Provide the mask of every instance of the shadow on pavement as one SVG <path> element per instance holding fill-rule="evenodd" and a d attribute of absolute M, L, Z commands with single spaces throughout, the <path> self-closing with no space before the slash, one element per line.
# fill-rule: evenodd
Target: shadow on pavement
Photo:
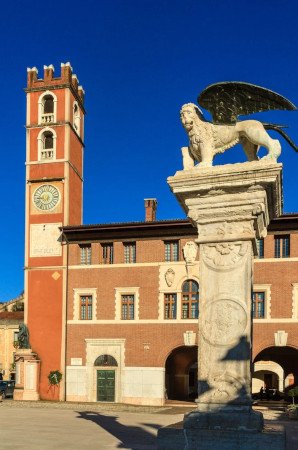
<path fill-rule="evenodd" d="M 91 411 L 76 411 L 79 415 L 78 418 L 88 420 L 93 422 L 112 435 L 120 441 L 117 448 L 124 449 L 138 450 L 155 449 L 156 447 L 156 435 L 147 431 L 140 426 L 132 426 L 124 425 L 118 422 L 118 416 L 109 416 L 99 413 Z M 152 428 L 157 429 L 161 427 L 161 425 L 150 423 L 152 424 L 144 424 L 144 426 L 149 426 Z"/>

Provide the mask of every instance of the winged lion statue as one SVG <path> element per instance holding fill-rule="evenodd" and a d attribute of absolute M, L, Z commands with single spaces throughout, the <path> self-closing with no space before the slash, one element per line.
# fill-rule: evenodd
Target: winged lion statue
<path fill-rule="evenodd" d="M 285 132 L 282 125 L 263 123 L 256 120 L 248 120 L 238 121 L 238 116 L 252 114 L 258 112 L 273 110 L 296 110 L 295 105 L 284 97 L 268 89 L 245 82 L 219 82 L 211 85 L 204 89 L 198 98 L 199 105 L 208 110 L 212 116 L 212 123 L 206 120 L 201 109 L 193 103 L 188 103 L 182 106 L 180 113 L 181 120 L 189 138 L 189 147 L 182 147 L 183 165 L 184 169 L 191 169 L 198 162 L 198 167 L 212 166 L 213 160 L 216 154 L 224 152 L 238 143 L 241 144 L 249 161 L 258 160 L 258 151 L 261 146 L 267 148 L 268 154 L 261 159 L 276 162 L 281 152 L 281 146 L 279 140 L 271 138 L 266 130 L 274 130 L 281 134 L 298 153 L 298 148 Z"/>

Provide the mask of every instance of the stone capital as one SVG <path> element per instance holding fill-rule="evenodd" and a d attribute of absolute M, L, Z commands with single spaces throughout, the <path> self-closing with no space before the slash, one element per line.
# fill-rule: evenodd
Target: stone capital
<path fill-rule="evenodd" d="M 172 177 L 168 177 L 168 183 L 187 215 L 198 229 L 199 238 L 197 243 L 243 240 L 265 237 L 268 224 L 272 218 L 277 217 L 282 213 L 281 164 L 260 162 L 247 162 L 247 163 L 228 165 L 200 169 L 199 167 L 178 172 Z"/>

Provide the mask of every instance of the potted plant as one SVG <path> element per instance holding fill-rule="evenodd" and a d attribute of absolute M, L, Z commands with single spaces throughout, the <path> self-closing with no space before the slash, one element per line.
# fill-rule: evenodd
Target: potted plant
<path fill-rule="evenodd" d="M 295 402 L 295 397 L 298 396 L 298 386 L 297 386 L 292 389 L 289 390 L 288 393 L 289 396 L 292 397 L 292 404 L 290 405 L 286 408 L 286 412 L 289 418 L 294 419 L 298 419 L 298 406 Z"/>

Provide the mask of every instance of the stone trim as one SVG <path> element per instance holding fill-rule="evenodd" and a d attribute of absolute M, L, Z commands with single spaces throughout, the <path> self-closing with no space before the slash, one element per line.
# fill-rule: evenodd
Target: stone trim
<path fill-rule="evenodd" d="M 292 319 L 298 319 L 298 283 L 292 283 Z"/>
<path fill-rule="evenodd" d="M 255 321 L 256 320 L 262 321 L 265 319 L 271 319 L 271 284 L 254 284 L 253 287 L 253 292 L 265 292 L 265 314 L 263 319 L 254 319 L 254 323 Z"/>
<path fill-rule="evenodd" d="M 116 321 L 120 321 L 120 323 L 129 323 L 139 321 L 139 287 L 116 287 L 115 290 L 115 317 Z M 123 295 L 134 295 L 134 319 L 130 320 L 121 320 L 121 296 Z"/>
<path fill-rule="evenodd" d="M 115 402 L 122 402 L 122 378 L 123 370 L 125 367 L 125 339 L 98 339 L 85 339 L 86 345 L 86 359 L 87 381 L 87 401 L 96 402 L 97 400 L 97 372 L 98 368 L 93 365 L 97 357 L 103 354 L 108 354 L 112 356 L 116 359 L 118 366 L 113 368 L 115 371 Z"/>
<path fill-rule="evenodd" d="M 97 288 L 74 288 L 73 290 L 74 294 L 73 299 L 73 320 L 80 324 L 87 322 L 89 324 L 95 321 L 96 321 L 97 313 Z M 79 318 L 80 312 L 79 310 L 80 306 L 80 296 L 82 296 L 83 295 L 91 295 L 92 297 L 92 320 L 80 320 Z"/>
<path fill-rule="evenodd" d="M 197 324 L 199 320 L 195 319 L 179 319 L 181 320 L 173 319 L 148 319 L 128 320 L 123 321 L 122 319 L 102 320 L 72 320 L 72 319 L 67 321 L 68 324 L 73 325 L 105 325 L 105 324 L 109 325 L 113 324 L 120 325 L 127 325 L 148 324 L 163 324 L 161 325 L 168 324 L 172 325 L 175 324 Z M 292 318 L 290 321 L 293 322 Z"/>

